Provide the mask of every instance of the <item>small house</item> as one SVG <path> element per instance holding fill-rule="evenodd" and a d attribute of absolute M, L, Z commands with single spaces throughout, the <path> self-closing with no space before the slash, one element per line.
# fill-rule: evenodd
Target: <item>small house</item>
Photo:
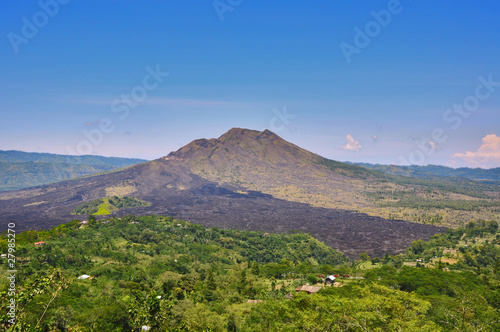
<path fill-rule="evenodd" d="M 335 279 L 337 279 L 332 275 L 328 275 L 330 276 L 326 277 L 324 282 L 326 283 L 324 284 L 329 283 L 333 284 L 335 283 Z"/>
<path fill-rule="evenodd" d="M 35 242 L 34 245 L 37 246 L 44 246 L 46 243 L 42 241 L 40 242 Z"/>
<path fill-rule="evenodd" d="M 249 299 L 248 298 L 247 303 L 260 303 L 264 301 L 262 300 L 255 300 Z"/>
<path fill-rule="evenodd" d="M 295 289 L 297 292 L 302 291 L 309 293 L 307 294 L 312 294 L 318 292 L 321 288 L 321 287 L 305 285 L 301 286 L 300 286 Z"/>

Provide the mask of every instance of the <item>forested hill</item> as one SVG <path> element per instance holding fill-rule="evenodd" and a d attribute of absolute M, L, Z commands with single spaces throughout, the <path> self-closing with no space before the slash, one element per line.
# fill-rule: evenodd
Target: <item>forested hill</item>
<path fill-rule="evenodd" d="M 89 155 L 81 156 L 71 156 L 43 153 L 36 153 L 8 150 L 10 151 L 0 151 L 0 191 L 20 189 L 62 181 L 82 176 L 104 172 L 144 162 L 147 160 L 135 159 L 111 157 L 93 156 Z"/>
<path fill-rule="evenodd" d="M 469 168 L 465 167 L 459 168 L 453 168 L 444 166 L 434 165 L 421 166 L 415 165 L 408 166 L 386 165 L 363 163 L 353 163 L 353 164 L 374 170 L 380 171 L 388 174 L 426 179 L 459 177 L 479 181 L 491 181 L 500 182 L 500 167 L 490 169 L 474 168 Z"/>
<path fill-rule="evenodd" d="M 279 234 L 208 228 L 172 218 L 152 215 L 140 217 L 130 215 L 119 218 L 97 219 L 90 215 L 86 224 L 77 219 L 47 231 L 15 233 L 15 228 L 0 234 L 0 252 L 8 252 L 10 256 L 0 257 L 0 305 L 5 309 L 10 299 L 8 278 L 15 268 L 16 320 L 14 326 L 5 310 L 0 316 L 0 330 L 12 332 L 69 331 L 144 331 L 148 326 L 150 331 L 398 331 L 500 331 L 500 234 L 497 221 L 470 221 L 465 228 L 450 230 L 427 241 L 415 240 L 405 254 L 371 259 L 365 252 L 359 257 L 363 260 L 347 261 L 346 257 L 304 233 Z M 325 283 L 324 275 L 339 274 L 333 285 Z"/>

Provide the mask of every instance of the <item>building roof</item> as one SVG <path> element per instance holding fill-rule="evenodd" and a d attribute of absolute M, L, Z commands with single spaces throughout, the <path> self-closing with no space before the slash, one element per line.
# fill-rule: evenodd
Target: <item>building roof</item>
<path fill-rule="evenodd" d="M 304 291 L 309 293 L 310 294 L 318 292 L 321 288 L 321 287 L 305 285 L 301 286 L 300 286 L 295 289 L 297 291 Z"/>
<path fill-rule="evenodd" d="M 247 303 L 259 303 L 264 301 L 262 300 L 255 300 L 249 299 L 248 298 Z"/>

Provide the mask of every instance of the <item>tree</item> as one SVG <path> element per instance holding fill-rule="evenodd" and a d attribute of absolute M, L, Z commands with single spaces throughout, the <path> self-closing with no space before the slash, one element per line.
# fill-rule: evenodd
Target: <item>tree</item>
<path fill-rule="evenodd" d="M 231 313 L 228 318 L 227 327 L 227 331 L 232 332 L 237 332 L 238 330 L 236 323 L 236 321 L 234 313 Z"/>
<path fill-rule="evenodd" d="M 497 232 L 498 228 L 498 222 L 494 220 L 490 220 L 489 222 L 488 220 L 488 224 L 487 226 L 491 234 L 495 234 Z"/>
<path fill-rule="evenodd" d="M 252 266 L 251 270 L 252 274 L 256 275 L 260 275 L 260 264 L 258 262 L 254 262 L 252 265 Z"/>
<path fill-rule="evenodd" d="M 383 262 L 385 264 L 387 264 L 391 259 L 390 255 L 386 252 L 384 257 Z"/>
<path fill-rule="evenodd" d="M 71 319 L 75 313 L 71 306 L 66 306 L 68 307 L 60 307 L 55 311 L 49 324 L 50 326 L 58 331 L 69 331 L 70 323 Z"/>
<path fill-rule="evenodd" d="M 209 270 L 206 279 L 206 285 L 207 289 L 211 290 L 213 291 L 217 289 L 217 285 L 215 281 L 214 275 L 214 271 L 213 270 Z"/>
<path fill-rule="evenodd" d="M 417 255 L 423 252 L 425 248 L 425 245 L 423 241 L 421 240 L 415 240 L 417 241 L 413 241 L 412 244 L 411 249 L 413 253 Z"/>
<path fill-rule="evenodd" d="M 241 294 L 247 285 L 246 274 L 246 269 L 243 269 L 241 272 L 239 281 L 238 282 L 236 288 L 238 292 L 239 293 Z"/>
<path fill-rule="evenodd" d="M 393 261 L 394 263 L 394 267 L 397 268 L 401 268 L 403 264 L 403 258 L 400 256 L 402 255 L 398 255 L 394 257 Z"/>
<path fill-rule="evenodd" d="M 90 225 L 92 225 L 96 223 L 97 221 L 96 217 L 94 215 L 90 214 L 88 220 L 89 218 L 88 223 Z"/>
<path fill-rule="evenodd" d="M 366 253 L 368 252 L 364 252 L 360 254 L 360 256 L 361 260 L 366 261 L 370 260 L 370 256 Z"/>

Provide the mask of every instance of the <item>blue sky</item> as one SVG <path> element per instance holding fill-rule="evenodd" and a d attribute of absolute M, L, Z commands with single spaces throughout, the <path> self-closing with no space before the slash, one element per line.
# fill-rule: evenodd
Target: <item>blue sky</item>
<path fill-rule="evenodd" d="M 40 152 L 86 154 L 154 159 L 167 154 L 194 139 L 218 137 L 233 126 L 261 130 L 269 128 L 284 138 L 311 151 L 335 160 L 395 164 L 439 164 L 453 166 L 500 167 L 500 8 L 500 4 L 492 1 L 456 2 L 392 1 L 257 1 L 241 0 L 199 1 L 104 1 L 52 0 L 28 1 L 4 0 L 0 6 L 0 115 L 0 148 Z"/>

